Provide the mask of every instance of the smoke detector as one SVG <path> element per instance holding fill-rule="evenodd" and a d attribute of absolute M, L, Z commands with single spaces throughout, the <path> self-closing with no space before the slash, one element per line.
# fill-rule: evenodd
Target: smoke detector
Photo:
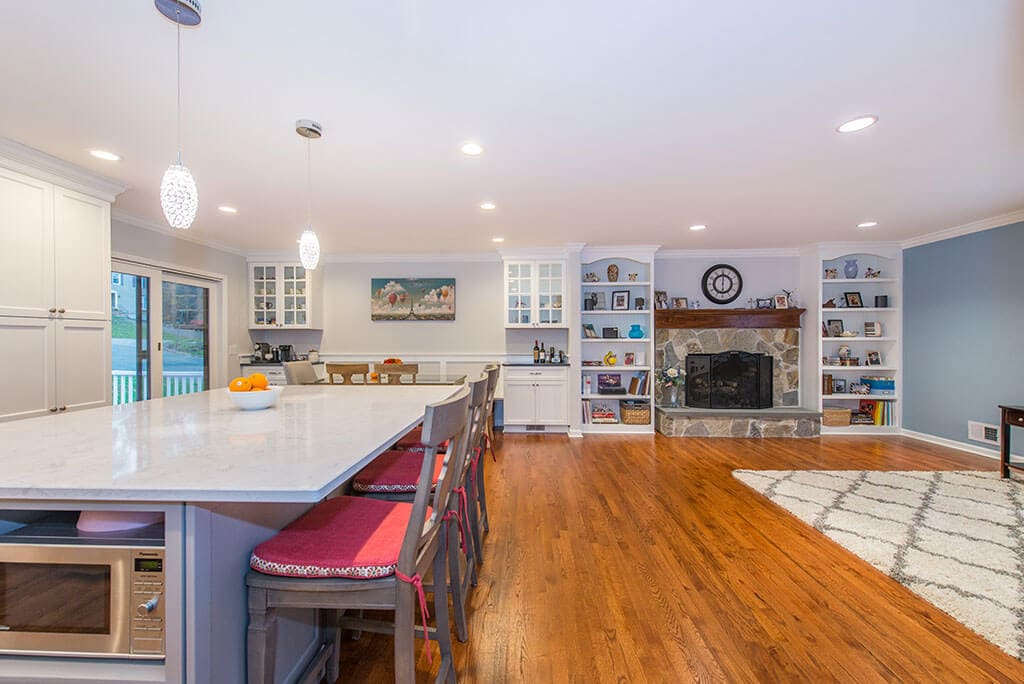
<path fill-rule="evenodd" d="M 311 139 L 318 139 L 322 137 L 323 129 L 320 123 L 309 119 L 301 119 L 296 122 L 296 132 L 301 136 Z"/>
<path fill-rule="evenodd" d="M 198 0 L 155 0 L 155 5 L 158 11 L 173 22 L 188 26 L 195 26 L 201 23 L 201 6 Z"/>

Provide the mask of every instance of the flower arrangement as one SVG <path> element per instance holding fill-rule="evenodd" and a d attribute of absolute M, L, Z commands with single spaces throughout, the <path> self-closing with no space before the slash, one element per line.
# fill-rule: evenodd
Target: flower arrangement
<path fill-rule="evenodd" d="M 676 367 L 668 367 L 660 370 L 658 376 L 659 383 L 666 387 L 679 387 L 685 383 L 685 371 Z"/>

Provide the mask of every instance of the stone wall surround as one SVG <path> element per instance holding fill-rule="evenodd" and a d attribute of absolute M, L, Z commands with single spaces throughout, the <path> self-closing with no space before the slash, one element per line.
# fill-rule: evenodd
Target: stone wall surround
<path fill-rule="evenodd" d="M 774 357 L 773 372 L 773 407 L 799 406 L 800 332 L 798 328 L 710 328 L 706 329 L 657 329 L 655 336 L 655 369 L 673 366 L 684 367 L 685 356 L 690 353 L 718 353 L 728 351 L 739 351 L 770 354 Z M 658 395 L 655 400 L 660 403 L 661 399 Z"/>
<path fill-rule="evenodd" d="M 748 415 L 741 415 L 736 417 L 722 416 L 681 415 L 657 408 L 655 425 L 658 432 L 667 436 L 754 438 L 789 438 L 816 437 L 820 435 L 821 419 L 816 414 L 805 417 L 766 417 L 762 418 Z"/>

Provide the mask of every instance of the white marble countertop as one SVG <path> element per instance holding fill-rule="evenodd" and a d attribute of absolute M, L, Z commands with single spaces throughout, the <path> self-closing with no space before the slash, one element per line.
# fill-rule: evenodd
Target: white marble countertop
<path fill-rule="evenodd" d="M 274 409 L 238 411 L 223 389 L 120 406 L 107 407 L 0 424 L 0 499 L 33 500 L 223 502 L 317 502 L 422 419 L 425 405 L 443 399 L 459 389 L 452 386 L 419 385 L 396 387 L 287 386 Z"/>

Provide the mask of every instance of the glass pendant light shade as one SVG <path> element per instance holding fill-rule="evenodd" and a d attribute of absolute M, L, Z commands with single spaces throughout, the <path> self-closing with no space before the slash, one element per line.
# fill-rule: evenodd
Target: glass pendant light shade
<path fill-rule="evenodd" d="M 178 163 L 174 163 L 166 171 L 161 182 L 160 195 L 162 208 L 169 225 L 173 228 L 180 229 L 186 229 L 190 227 L 196 216 L 198 205 L 198 194 L 196 185 L 188 168 Z"/>
<path fill-rule="evenodd" d="M 299 241 L 299 255 L 301 263 L 305 269 L 312 270 L 316 268 L 318 264 L 320 255 L 320 247 L 318 239 L 315 232 L 308 226 L 303 232 Z"/>

